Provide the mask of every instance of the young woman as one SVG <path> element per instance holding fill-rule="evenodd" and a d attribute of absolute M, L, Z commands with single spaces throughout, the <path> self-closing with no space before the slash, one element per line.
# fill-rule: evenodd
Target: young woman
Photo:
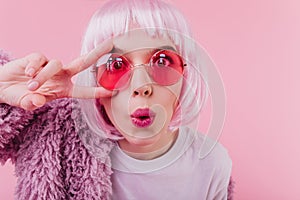
<path fill-rule="evenodd" d="M 204 141 L 204 136 L 186 126 L 199 115 L 205 92 L 199 72 L 203 70 L 196 46 L 191 37 L 191 33 L 183 16 L 176 9 L 162 1 L 127 0 L 123 1 L 111 0 L 95 13 L 90 22 L 83 40 L 82 56 L 66 66 L 55 60 L 49 60 L 41 55 L 33 54 L 21 59 L 10 62 L 0 68 L 1 134 L 0 147 L 1 163 L 10 158 L 15 162 L 18 179 L 16 195 L 18 199 L 195 199 L 228 199 L 228 188 L 231 170 L 231 161 L 225 148 L 218 143 L 206 157 L 199 159 L 199 151 Z M 76 85 L 70 79 L 77 73 Z M 81 99 L 74 101 L 63 97 L 73 97 Z"/>

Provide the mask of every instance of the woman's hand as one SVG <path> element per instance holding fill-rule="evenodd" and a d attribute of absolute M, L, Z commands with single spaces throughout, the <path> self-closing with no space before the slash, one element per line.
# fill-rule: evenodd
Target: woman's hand
<path fill-rule="evenodd" d="M 112 92 L 100 87 L 87 87 L 77 86 L 72 83 L 71 78 L 75 75 L 93 64 L 104 54 L 112 49 L 112 41 L 106 41 L 100 46 L 91 51 L 91 52 L 76 59 L 64 67 L 61 62 L 57 60 L 49 60 L 44 56 L 40 54 L 31 54 L 23 58 L 12 61 L 3 66 L 0 66 L 0 102 L 6 103 L 11 105 L 20 107 L 27 110 L 32 110 L 42 106 L 47 102 L 55 99 L 67 97 L 84 98 L 95 98 L 112 96 Z"/>

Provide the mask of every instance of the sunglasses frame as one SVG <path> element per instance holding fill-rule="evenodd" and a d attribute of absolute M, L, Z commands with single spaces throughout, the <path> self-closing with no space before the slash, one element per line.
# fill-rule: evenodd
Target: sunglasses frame
<path fill-rule="evenodd" d="M 185 72 L 185 68 L 188 64 L 184 63 L 183 58 L 175 51 L 168 49 L 158 49 L 158 50 L 154 52 L 152 56 L 150 58 L 148 63 L 142 64 L 132 64 L 125 55 L 129 53 L 122 54 L 114 53 L 112 53 L 106 63 L 104 63 L 98 66 L 97 67 L 97 63 L 93 72 L 96 72 L 96 77 L 97 85 L 104 88 L 112 91 L 113 90 L 119 90 L 127 86 L 131 79 L 133 72 L 136 68 L 143 67 L 145 67 L 148 74 L 152 81 L 157 84 L 163 86 L 168 86 L 176 84 L 184 74 Z M 122 74 L 121 78 L 117 76 L 117 80 L 113 80 L 109 81 L 105 80 L 105 82 L 114 82 L 114 84 L 103 84 L 102 78 L 105 71 L 106 70 L 111 67 L 111 66 L 116 59 L 120 59 L 119 61 L 123 62 L 128 63 L 126 69 L 129 68 L 126 72 Z M 179 60 L 180 64 L 178 65 L 182 66 L 177 68 L 155 66 L 152 61 L 159 55 L 159 59 L 160 58 L 170 57 L 170 54 L 176 56 L 175 58 Z M 158 73 L 157 70 L 155 71 L 154 67 L 159 68 L 171 69 L 177 72 L 177 76 L 175 79 L 164 84 L 163 81 L 157 81 L 158 78 L 155 78 L 155 72 Z M 101 78 L 97 78 L 100 76 L 99 73 L 99 69 L 101 68 L 105 68 L 101 74 Z M 124 81 L 118 82 L 122 79 L 124 79 Z M 162 53 L 165 57 L 161 57 Z M 175 57 L 171 55 L 172 59 Z M 115 87 L 117 86 L 116 85 L 122 85 L 120 86 Z M 181 68 L 180 72 L 178 69 L 180 69 Z M 180 74 L 179 76 L 178 74 L 179 72 Z"/>

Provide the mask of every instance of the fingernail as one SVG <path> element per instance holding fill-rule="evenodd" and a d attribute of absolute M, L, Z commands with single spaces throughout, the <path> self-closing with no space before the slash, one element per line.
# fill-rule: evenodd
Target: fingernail
<path fill-rule="evenodd" d="M 28 83 L 28 89 L 31 90 L 35 90 L 38 86 L 39 85 L 37 81 L 32 81 Z"/>
<path fill-rule="evenodd" d="M 33 68 L 29 68 L 26 73 L 30 76 L 33 76 L 34 72 L 34 69 Z"/>

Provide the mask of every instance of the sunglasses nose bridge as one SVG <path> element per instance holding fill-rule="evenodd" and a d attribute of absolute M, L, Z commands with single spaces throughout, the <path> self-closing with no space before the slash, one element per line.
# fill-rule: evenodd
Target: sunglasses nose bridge
<path fill-rule="evenodd" d="M 138 65 L 134 65 L 132 70 L 131 81 L 130 79 L 130 84 L 133 90 L 134 90 L 141 87 L 145 85 L 152 84 L 153 82 L 150 76 L 147 71 L 146 67 L 144 64 L 140 64 Z"/>

